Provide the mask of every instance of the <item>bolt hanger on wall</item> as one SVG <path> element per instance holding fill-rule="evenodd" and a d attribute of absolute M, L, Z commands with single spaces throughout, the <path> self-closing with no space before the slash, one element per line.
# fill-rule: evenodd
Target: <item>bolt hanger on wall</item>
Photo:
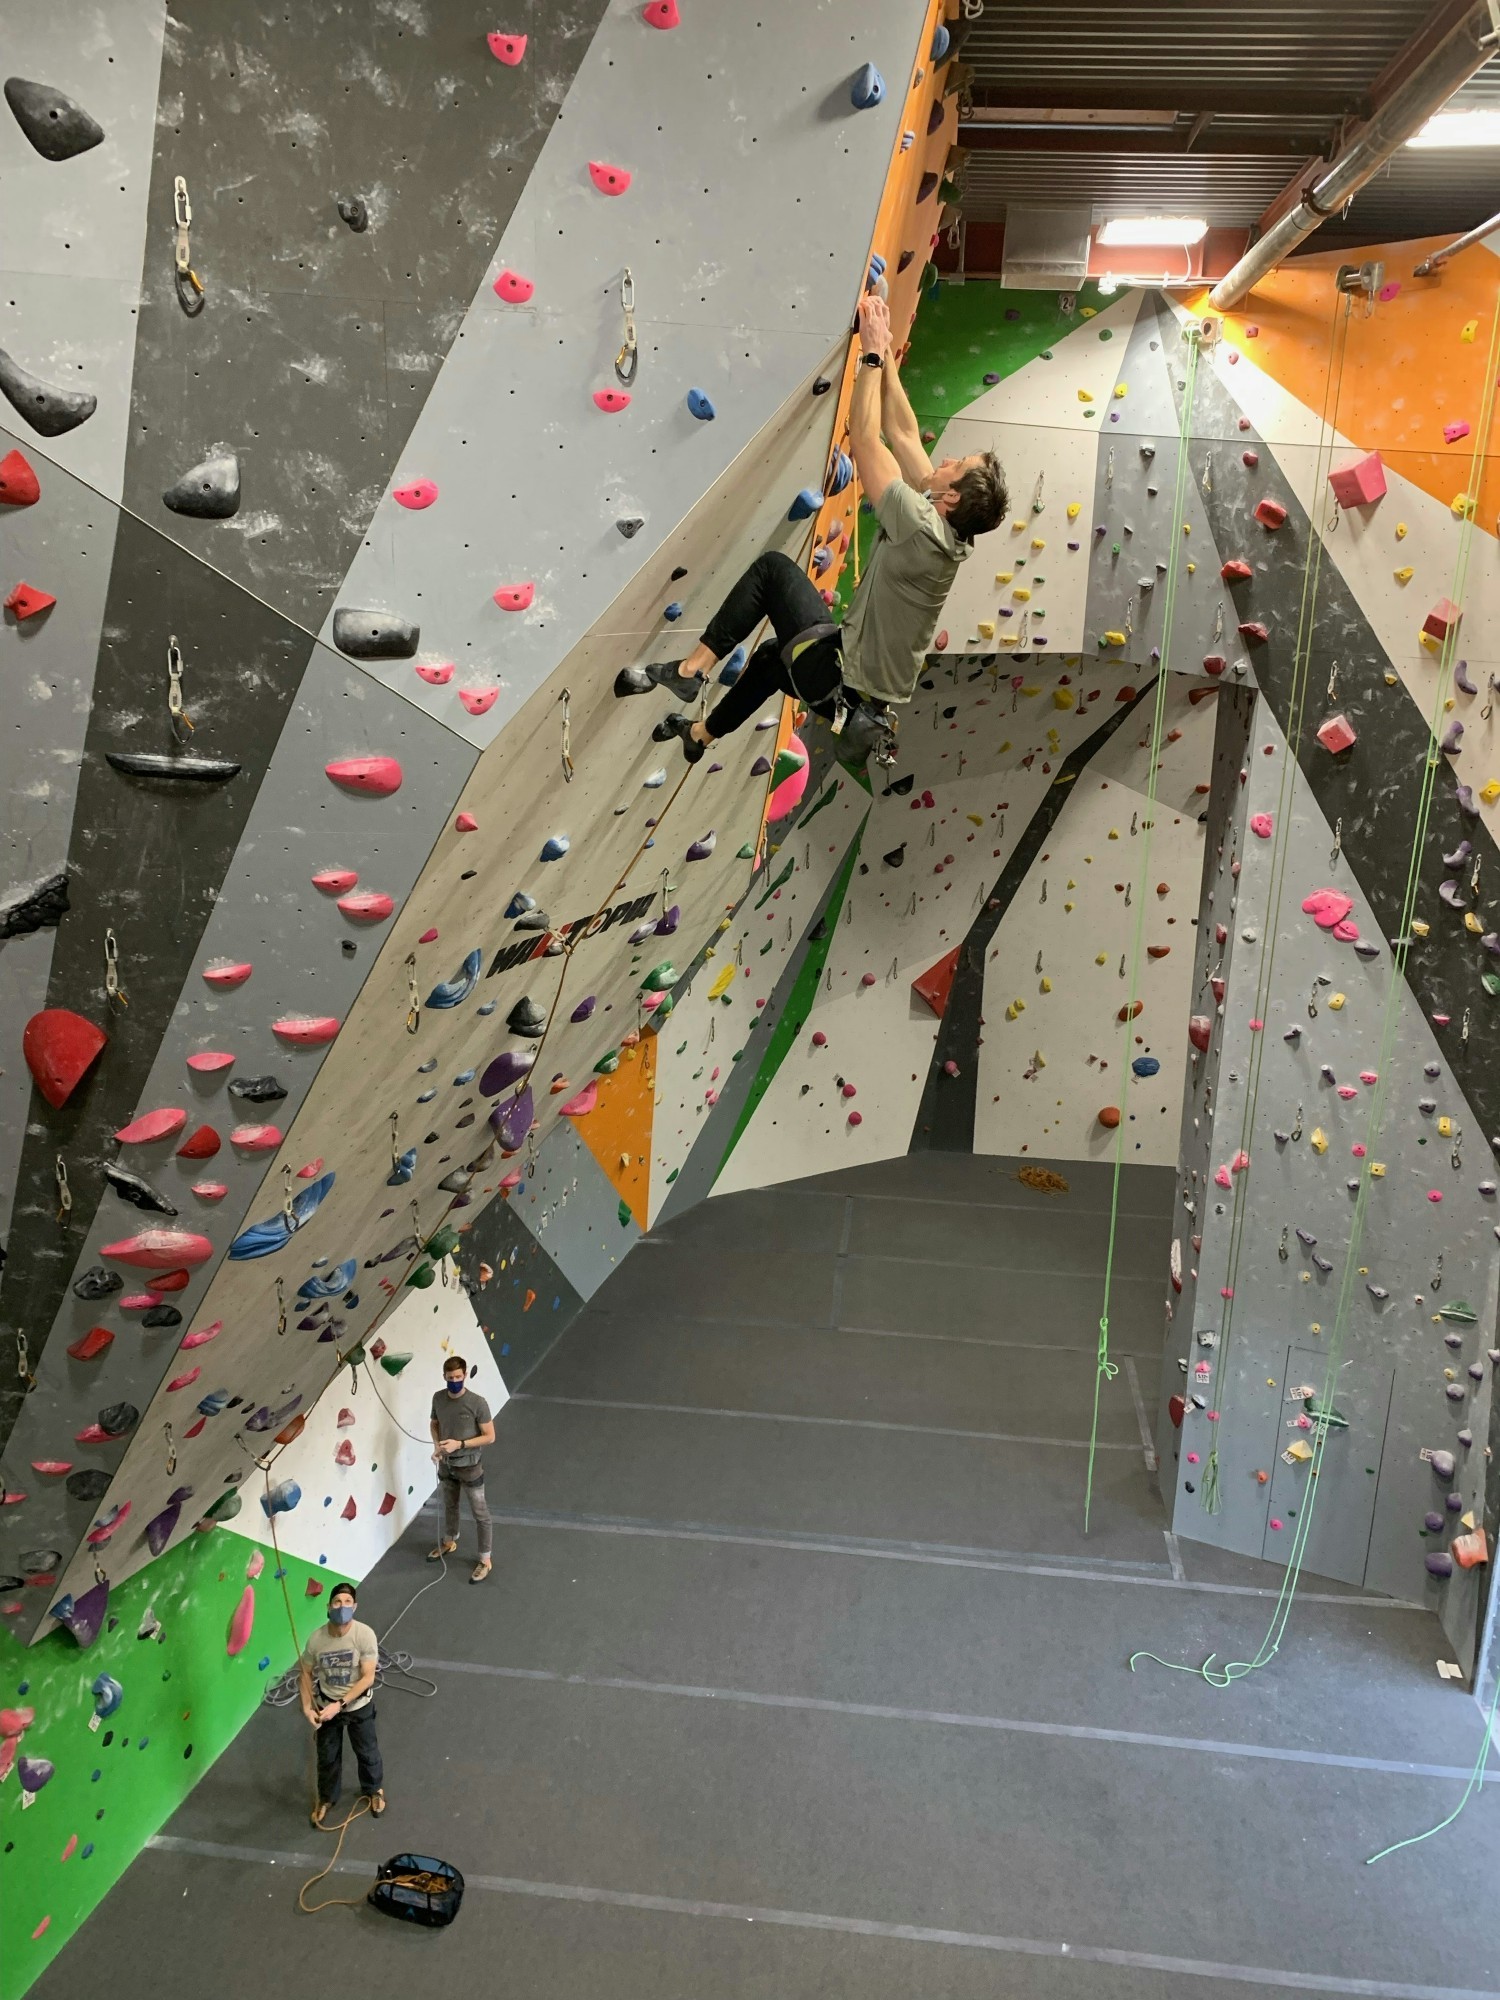
<path fill-rule="evenodd" d="M 192 266 L 189 234 L 192 221 L 192 211 L 185 177 L 174 176 L 173 188 L 175 285 L 179 302 L 186 316 L 196 317 L 203 311 L 206 300 L 205 288 Z"/>

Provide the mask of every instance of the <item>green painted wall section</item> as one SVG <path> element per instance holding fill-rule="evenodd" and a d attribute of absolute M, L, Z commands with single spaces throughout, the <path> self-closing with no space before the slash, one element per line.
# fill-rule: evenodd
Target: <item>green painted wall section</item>
<path fill-rule="evenodd" d="M 254 1584 L 255 1616 L 248 1644 L 232 1659 L 225 1651 L 230 1622 L 247 1586 L 246 1570 L 260 1545 L 222 1529 L 192 1534 L 112 1594 L 112 1625 L 85 1651 L 61 1628 L 28 1649 L 0 1631 L 0 1710 L 34 1709 L 35 1719 L 20 1738 L 18 1759 L 48 1760 L 55 1770 L 27 1808 L 16 1768 L 0 1781 L 0 2000 L 18 2000 L 251 1716 L 269 1683 L 291 1665 L 295 1650 L 273 1553 Z M 303 1636 L 319 1616 L 305 1596 L 310 1578 L 329 1586 L 337 1576 L 288 1556 L 284 1581 Z M 121 1705 L 95 1732 L 92 1682 L 103 1672 L 123 1688 Z M 306 1729 L 288 1733 L 287 1758 L 302 1754 Z"/>

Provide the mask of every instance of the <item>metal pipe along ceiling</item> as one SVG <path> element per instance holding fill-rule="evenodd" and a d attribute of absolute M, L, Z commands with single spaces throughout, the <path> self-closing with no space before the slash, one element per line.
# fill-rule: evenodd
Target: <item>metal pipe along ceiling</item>
<path fill-rule="evenodd" d="M 1481 46 L 1481 37 L 1488 35 L 1492 25 L 1488 0 L 1475 0 L 1449 32 L 1394 91 L 1293 208 L 1250 249 L 1212 291 L 1209 302 L 1219 311 L 1228 311 L 1328 218 L 1339 211 L 1425 122 L 1488 60 L 1493 48 Z"/>

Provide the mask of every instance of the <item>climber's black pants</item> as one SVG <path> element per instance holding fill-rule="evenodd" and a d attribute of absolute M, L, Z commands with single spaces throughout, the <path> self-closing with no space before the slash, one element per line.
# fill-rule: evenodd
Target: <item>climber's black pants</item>
<path fill-rule="evenodd" d="M 800 633 L 829 620 L 828 607 L 805 573 L 786 555 L 773 551 L 760 555 L 740 577 L 704 631 L 702 643 L 720 660 L 749 636 L 762 619 L 769 619 L 774 633 L 755 650 L 737 681 L 722 696 L 706 720 L 708 729 L 716 740 L 738 729 L 775 693 L 794 696 L 814 708 L 823 708 L 837 691 L 841 680 L 839 640 L 836 634 L 815 643 L 800 655 L 793 670 L 782 664 L 782 651 Z"/>

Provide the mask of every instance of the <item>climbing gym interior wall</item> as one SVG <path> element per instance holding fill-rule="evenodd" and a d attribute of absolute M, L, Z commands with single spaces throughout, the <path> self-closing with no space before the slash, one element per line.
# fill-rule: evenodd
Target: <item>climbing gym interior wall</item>
<path fill-rule="evenodd" d="M 687 650 L 735 574 L 768 546 L 807 560 L 832 598 L 854 518 L 844 440 L 849 322 L 872 263 L 908 316 L 936 223 L 952 121 L 932 0 L 731 9 L 518 5 L 502 33 L 467 8 L 357 10 L 318 0 L 293 15 L 132 1 L 84 37 L 66 5 L 17 30 L 3 160 L 22 227 L 8 235 L 0 378 L 12 724 L 3 751 L 13 813 L 1 952 L 11 1047 L 0 1081 L 6 1208 L 0 1600 L 7 1660 L 5 1831 L 25 1853 L 28 1894 L 9 1899 L 6 1981 L 26 1983 L 284 1665 L 326 1571 L 361 1575 L 431 1490 L 421 1419 L 444 1352 L 463 1351 L 493 1405 L 649 1223 L 658 1030 L 766 880 L 768 798 L 808 766 L 778 711 L 697 768 L 649 739 L 657 704 L 615 700 L 620 668 Z M 101 1671 L 124 1687 L 133 1746 L 178 1761 L 55 1894 L 52 1880 L 87 1792 L 83 1739 Z M 817 195 L 835 186 L 840 227 L 820 231 Z"/>

